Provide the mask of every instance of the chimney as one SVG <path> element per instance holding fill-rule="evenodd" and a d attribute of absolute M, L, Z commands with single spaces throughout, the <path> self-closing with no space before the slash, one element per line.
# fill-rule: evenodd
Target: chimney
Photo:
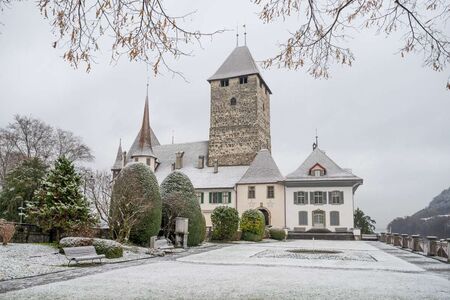
<path fill-rule="evenodd" d="M 176 152 L 176 158 L 175 165 L 175 169 L 181 169 L 183 166 L 183 158 L 184 152 L 182 151 L 178 152 Z"/>
<path fill-rule="evenodd" d="M 217 158 L 214 162 L 214 173 L 218 173 L 218 166 L 219 168 L 218 164 L 218 162 Z"/>
<path fill-rule="evenodd" d="M 205 158 L 203 155 L 200 155 L 198 158 L 198 163 L 197 167 L 198 169 L 202 169 L 204 168 L 204 164 Z"/>
<path fill-rule="evenodd" d="M 125 167 L 125 166 L 127 162 L 126 163 L 127 152 L 125 151 L 123 151 L 123 155 L 122 160 L 123 167 Z"/>

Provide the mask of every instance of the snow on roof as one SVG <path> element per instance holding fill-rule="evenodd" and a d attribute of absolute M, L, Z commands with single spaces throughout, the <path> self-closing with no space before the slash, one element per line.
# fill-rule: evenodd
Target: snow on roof
<path fill-rule="evenodd" d="M 356 176 L 350 171 L 348 169 L 344 169 L 339 166 L 320 149 L 317 147 L 306 159 L 300 166 L 298 169 L 291 173 L 286 176 L 286 181 L 305 180 L 341 180 L 350 179 L 363 180 Z M 318 177 L 309 174 L 310 169 L 317 163 L 321 165 L 326 171 L 325 175 Z"/>
<path fill-rule="evenodd" d="M 239 77 L 239 76 L 257 74 L 262 80 L 269 91 L 271 93 L 270 89 L 264 81 L 260 72 L 247 46 L 242 46 L 240 47 L 236 47 L 219 68 L 208 80 L 209 81 L 228 78 Z"/>
<path fill-rule="evenodd" d="M 202 141 L 196 142 L 178 144 L 159 145 L 152 148 L 159 163 L 159 165 L 156 170 L 155 174 L 160 184 L 172 171 L 172 164 L 175 162 L 176 152 L 184 152 L 183 159 L 182 168 L 177 170 L 188 176 L 196 189 L 219 188 L 233 188 L 247 170 L 249 166 L 227 166 L 219 167 L 218 173 L 214 173 L 214 168 L 206 166 L 208 150 L 208 141 Z M 199 156 L 204 156 L 205 162 L 205 167 L 201 169 L 197 168 Z"/>
<path fill-rule="evenodd" d="M 255 158 L 246 172 L 242 178 L 240 179 L 239 184 L 254 183 L 269 183 L 283 181 L 284 178 L 276 164 L 268 149 L 261 149 L 257 154 Z"/>
<path fill-rule="evenodd" d="M 145 102 L 144 112 L 142 124 L 141 128 L 132 145 L 128 153 L 127 157 L 131 158 L 135 156 L 148 156 L 155 157 L 153 151 L 152 146 L 159 145 L 159 142 L 150 126 L 149 113 L 148 97 L 147 95 Z"/>

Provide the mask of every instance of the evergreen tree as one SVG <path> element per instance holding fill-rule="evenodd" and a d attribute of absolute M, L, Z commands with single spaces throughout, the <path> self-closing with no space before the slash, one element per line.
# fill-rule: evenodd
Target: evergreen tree
<path fill-rule="evenodd" d="M 188 176 L 178 171 L 174 171 L 165 178 L 161 185 L 161 195 L 163 203 L 163 227 L 166 236 L 171 237 L 174 235 L 175 227 L 175 217 L 181 217 L 188 218 L 188 246 L 196 246 L 200 244 L 204 241 L 206 232 L 206 223 L 192 183 Z"/>
<path fill-rule="evenodd" d="M 33 201 L 35 192 L 39 187 L 46 174 L 47 166 L 38 158 L 26 159 L 19 165 L 6 175 L 2 191 L 0 193 L 0 218 L 3 218 L 9 221 L 20 222 L 19 207 L 24 207 L 27 202 Z"/>
<path fill-rule="evenodd" d="M 56 160 L 54 168 L 49 173 L 38 190 L 35 193 L 35 200 L 27 203 L 27 215 L 39 226 L 45 230 L 55 230 L 58 241 L 62 232 L 82 229 L 94 224 L 96 220 L 91 213 L 88 202 L 81 192 L 81 179 L 75 170 L 74 165 L 64 157 L 61 157 Z"/>
<path fill-rule="evenodd" d="M 354 213 L 354 223 L 355 227 L 361 229 L 361 233 L 364 234 L 370 234 L 374 233 L 376 221 L 374 220 L 369 216 L 365 215 L 363 211 L 358 208 L 357 208 Z"/>

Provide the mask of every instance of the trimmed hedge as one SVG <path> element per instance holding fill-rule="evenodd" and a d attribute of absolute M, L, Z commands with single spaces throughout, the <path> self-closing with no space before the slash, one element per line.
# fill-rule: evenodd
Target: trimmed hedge
<path fill-rule="evenodd" d="M 255 209 L 249 209 L 242 214 L 240 226 L 242 233 L 242 239 L 248 241 L 260 241 L 263 239 L 265 230 L 265 219 L 263 214 L 259 210 Z"/>
<path fill-rule="evenodd" d="M 233 240 L 236 235 L 237 237 L 237 232 L 239 225 L 239 215 L 238 211 L 234 208 L 225 206 L 217 206 L 213 211 L 211 215 L 211 219 L 213 227 L 212 240 Z"/>
<path fill-rule="evenodd" d="M 143 204 L 148 205 L 148 208 L 140 214 L 137 224 L 132 227 L 129 238 L 130 241 L 139 245 L 148 245 L 151 237 L 157 235 L 160 229 L 162 213 L 162 203 L 157 180 L 150 167 L 142 163 L 131 163 L 124 167 L 121 171 L 114 183 L 111 202 L 111 212 L 113 232 L 115 224 L 120 223 L 121 217 L 117 206 L 132 203 L 138 206 Z M 119 219 L 119 223 L 114 221 Z"/>
<path fill-rule="evenodd" d="M 278 228 L 270 228 L 269 230 L 270 236 L 272 239 L 279 240 L 284 240 L 286 237 L 286 233 L 284 229 Z"/>
<path fill-rule="evenodd" d="M 62 253 L 62 248 L 69 247 L 93 246 L 98 254 L 104 254 L 106 258 L 110 259 L 115 258 L 119 258 L 123 256 L 123 248 L 121 244 L 112 240 L 94 238 L 74 237 L 68 237 L 61 239 L 59 243 L 59 247 Z"/>
<path fill-rule="evenodd" d="M 172 235 L 175 230 L 174 217 L 181 217 L 188 218 L 188 229 L 189 233 L 188 238 L 188 246 L 196 246 L 200 244 L 205 240 L 206 230 L 206 222 L 199 203 L 192 183 L 186 175 L 178 171 L 174 171 L 165 178 L 161 185 L 160 189 L 163 206 L 162 210 L 163 218 L 163 222 L 162 227 L 166 229 L 166 235 Z"/>

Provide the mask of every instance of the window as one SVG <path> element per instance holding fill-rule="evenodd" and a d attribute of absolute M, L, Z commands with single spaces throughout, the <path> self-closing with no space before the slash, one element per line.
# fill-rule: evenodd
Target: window
<path fill-rule="evenodd" d="M 227 79 L 223 79 L 221 80 L 220 81 L 220 86 L 223 87 L 229 86 L 229 80 Z"/>
<path fill-rule="evenodd" d="M 237 102 L 236 98 L 232 97 L 234 98 L 231 98 L 230 103 L 230 105 L 234 106 L 235 104 L 236 106 Z"/>
<path fill-rule="evenodd" d="M 147 158 L 146 161 L 146 163 L 149 167 L 151 164 L 151 158 Z"/>
<path fill-rule="evenodd" d="M 316 192 L 311 192 L 311 203 L 314 204 L 326 204 L 326 192 L 314 191 Z"/>
<path fill-rule="evenodd" d="M 294 192 L 294 204 L 308 204 L 308 194 L 305 192 Z"/>
<path fill-rule="evenodd" d="M 333 192 L 329 192 L 329 203 L 332 204 L 343 204 L 343 192 L 339 191 L 331 191 Z"/>
<path fill-rule="evenodd" d="M 204 193 L 202 192 L 197 192 L 197 194 L 196 192 L 197 198 L 199 202 L 199 203 L 203 204 L 204 202 Z"/>
<path fill-rule="evenodd" d="M 138 162 L 138 158 L 136 156 L 134 159 L 135 162 Z"/>
<path fill-rule="evenodd" d="M 226 204 L 231 203 L 231 192 L 210 192 L 209 195 L 209 203 L 216 204 Z"/>
<path fill-rule="evenodd" d="M 242 84 L 246 84 L 248 82 L 248 78 L 247 76 L 243 76 L 239 78 L 239 83 Z"/>
<path fill-rule="evenodd" d="M 267 186 L 267 198 L 274 198 L 274 186 Z"/>
<path fill-rule="evenodd" d="M 339 216 L 339 212 L 337 211 L 331 211 L 330 214 L 330 226 L 337 226 L 341 225 L 338 223 L 340 223 Z"/>
<path fill-rule="evenodd" d="M 248 189 L 248 199 L 254 199 L 255 197 L 255 187 L 253 186 L 249 186 Z"/>
<path fill-rule="evenodd" d="M 308 213 L 305 211 L 299 211 L 299 225 L 308 225 Z"/>
<path fill-rule="evenodd" d="M 318 177 L 322 176 L 322 171 L 320 170 L 314 170 L 314 176 Z"/>

